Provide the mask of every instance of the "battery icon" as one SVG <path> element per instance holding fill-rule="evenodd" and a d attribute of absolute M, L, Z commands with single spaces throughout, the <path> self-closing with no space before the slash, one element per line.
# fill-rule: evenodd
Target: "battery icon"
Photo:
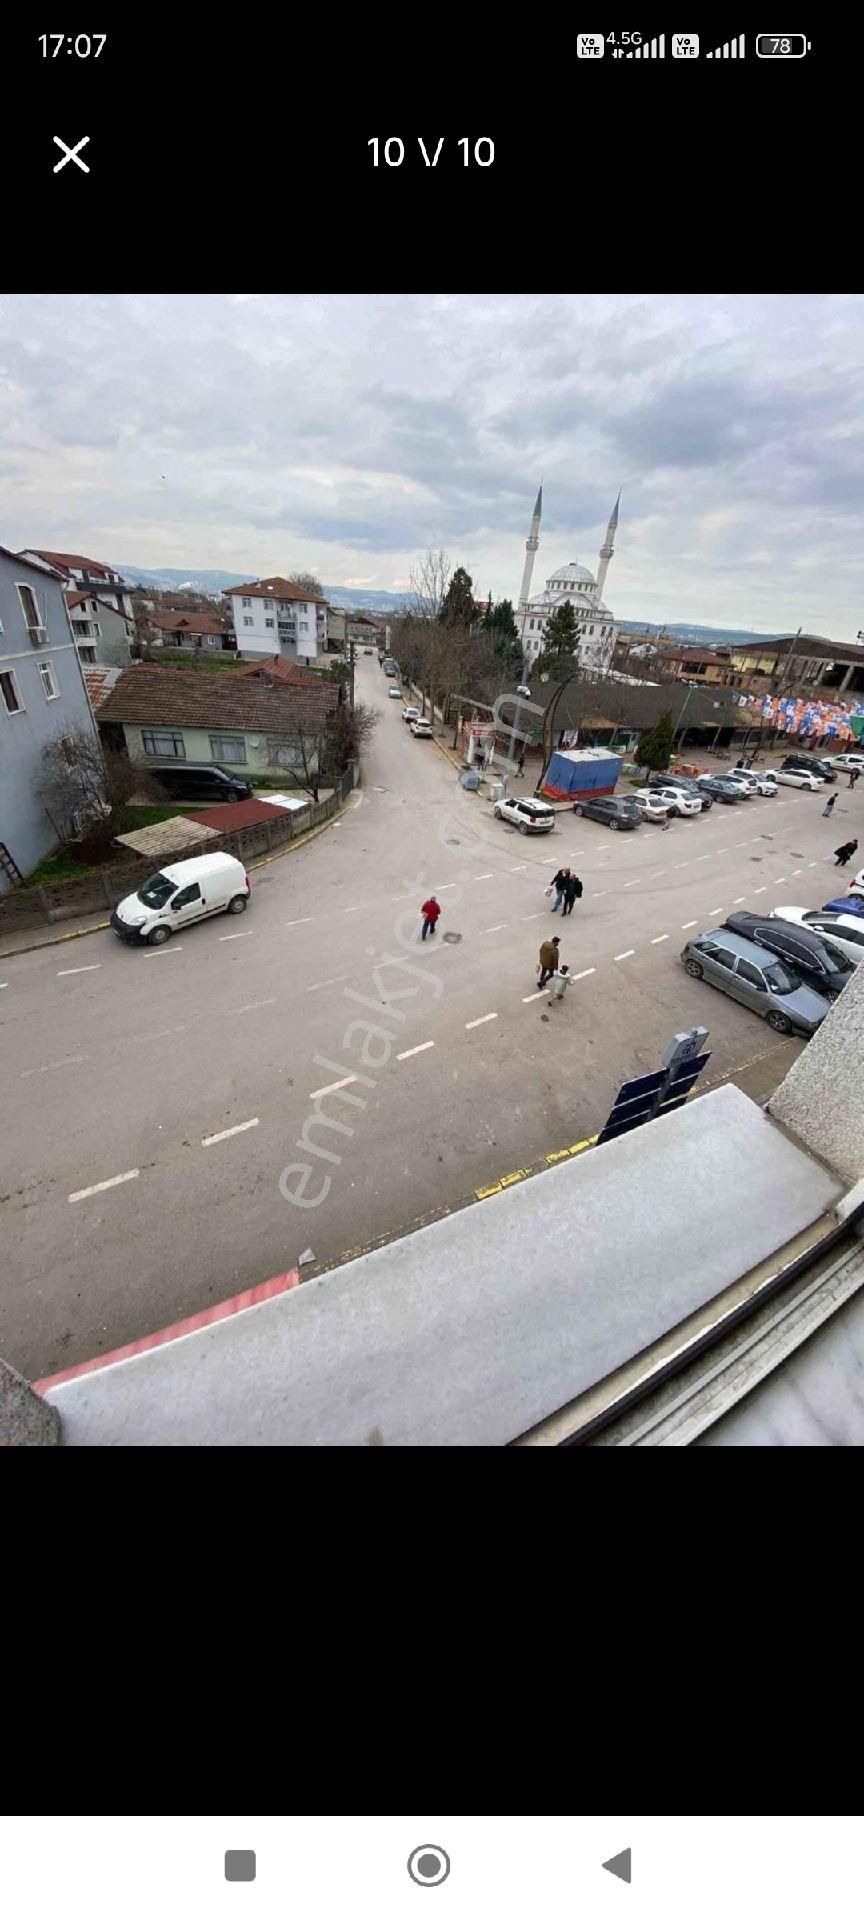
<path fill-rule="evenodd" d="M 765 34 L 756 36 L 756 53 L 759 58 L 803 58 L 811 49 L 811 44 L 804 34 L 774 35 Z"/>

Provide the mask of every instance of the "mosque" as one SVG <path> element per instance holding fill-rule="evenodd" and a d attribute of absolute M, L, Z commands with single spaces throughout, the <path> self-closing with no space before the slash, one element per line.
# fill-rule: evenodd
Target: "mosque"
<path fill-rule="evenodd" d="M 543 636 L 548 618 L 556 608 L 569 603 L 573 607 L 580 635 L 578 657 L 581 664 L 595 671 L 606 671 L 610 665 L 616 638 L 614 616 L 603 598 L 607 571 L 614 549 L 614 539 L 618 525 L 620 490 L 608 526 L 605 540 L 600 550 L 598 571 L 596 579 L 587 568 L 574 561 L 560 567 L 547 579 L 545 591 L 531 598 L 531 583 L 535 554 L 539 546 L 539 532 L 542 513 L 542 488 L 541 484 L 532 517 L 517 614 L 521 642 L 527 671 L 543 648 Z"/>

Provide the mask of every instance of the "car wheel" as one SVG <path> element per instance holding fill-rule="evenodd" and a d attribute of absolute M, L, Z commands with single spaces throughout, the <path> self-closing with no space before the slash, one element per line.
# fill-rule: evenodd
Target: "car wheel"
<path fill-rule="evenodd" d="M 767 1023 L 774 1031 L 784 1034 L 788 1034 L 792 1032 L 792 1024 L 787 1017 L 783 1013 L 773 1009 L 767 1017 Z"/>
<path fill-rule="evenodd" d="M 528 828 L 526 823 L 523 822 L 519 824 L 519 832 L 523 835 L 527 834 Z"/>
<path fill-rule="evenodd" d="M 495 818 L 499 820 L 503 819 L 503 815 L 500 807 L 496 805 L 493 810 Z"/>
<path fill-rule="evenodd" d="M 698 962 L 689 958 L 685 963 L 685 969 L 690 976 L 694 978 L 700 979 L 704 977 L 704 972 L 703 968 Z"/>
<path fill-rule="evenodd" d="M 619 830 L 619 822 L 615 819 L 610 819 L 609 824 L 610 830 Z"/>
<path fill-rule="evenodd" d="M 147 938 L 147 944 L 154 946 L 158 946 L 166 943 L 171 936 L 171 929 L 164 925 L 159 925 L 152 930 Z"/>
<path fill-rule="evenodd" d="M 244 894 L 238 894 L 232 898 L 228 904 L 227 912 L 234 914 L 239 914 L 245 911 L 248 905 L 248 897 Z"/>
<path fill-rule="evenodd" d="M 575 815 L 582 817 L 584 814 L 584 807 L 577 803 L 574 803 L 573 810 Z"/>

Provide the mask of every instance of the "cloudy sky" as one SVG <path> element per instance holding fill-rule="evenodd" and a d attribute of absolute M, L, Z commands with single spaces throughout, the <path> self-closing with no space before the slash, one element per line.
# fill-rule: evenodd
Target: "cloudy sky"
<path fill-rule="evenodd" d="M 566 560 L 594 561 L 618 487 L 623 486 L 620 530 L 605 596 L 619 617 L 814 631 L 848 640 L 864 625 L 864 303 L 857 296 L 283 295 L 14 296 L 0 298 L 0 545 L 79 550 L 106 561 L 267 574 L 309 567 L 328 583 L 403 590 L 422 550 L 440 546 L 472 572 L 477 590 L 517 598 L 531 506 L 542 475 L 545 507 L 534 585 Z"/>

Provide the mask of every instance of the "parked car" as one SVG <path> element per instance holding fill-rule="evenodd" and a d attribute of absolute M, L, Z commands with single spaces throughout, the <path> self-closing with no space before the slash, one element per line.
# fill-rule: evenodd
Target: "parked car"
<path fill-rule="evenodd" d="M 776 797 L 777 791 L 777 781 L 773 770 L 763 772 L 757 771 L 755 775 L 757 790 L 762 797 Z M 753 774 L 753 769 L 747 772 Z"/>
<path fill-rule="evenodd" d="M 578 816 L 596 820 L 613 830 L 633 830 L 642 824 L 642 813 L 635 796 L 599 796 L 593 799 L 588 797 L 573 803 L 573 812 Z"/>
<path fill-rule="evenodd" d="M 752 799 L 757 796 L 758 789 L 755 778 L 751 779 L 745 770 L 725 769 L 720 777 L 729 782 L 737 789 L 741 797 Z"/>
<path fill-rule="evenodd" d="M 856 891 L 864 890 L 864 869 L 860 869 L 853 877 L 849 884 L 850 890 L 854 888 Z"/>
<path fill-rule="evenodd" d="M 775 1031 L 787 1034 L 794 1031 L 812 1034 L 824 1018 L 830 1003 L 763 947 L 726 928 L 713 928 L 687 941 L 680 956 L 687 972 L 694 978 L 703 979 L 759 1013 Z"/>
<path fill-rule="evenodd" d="M 656 774 L 651 776 L 648 783 L 650 791 L 658 791 L 673 786 L 681 789 L 702 800 L 702 812 L 709 812 L 714 800 L 706 789 L 700 786 L 701 776 L 691 777 L 668 773 L 662 775 Z"/>
<path fill-rule="evenodd" d="M 702 810 L 702 796 L 698 791 L 690 792 L 673 784 L 638 790 L 653 792 L 669 806 L 670 813 L 685 817 L 696 817 Z"/>
<path fill-rule="evenodd" d="M 628 796 L 638 807 L 643 820 L 660 824 L 667 824 L 669 817 L 669 805 L 660 796 L 650 790 L 637 790 L 632 796 Z"/>
<path fill-rule="evenodd" d="M 402 691 L 400 686 L 396 685 L 392 685 L 388 690 L 388 696 L 391 700 L 396 699 L 402 699 Z"/>
<path fill-rule="evenodd" d="M 811 791 L 821 791 L 824 784 L 824 778 L 808 771 L 797 768 L 786 769 L 784 765 L 776 774 L 777 783 Z"/>
<path fill-rule="evenodd" d="M 522 834 L 552 831 L 555 824 L 555 809 L 547 803 L 540 800 L 505 797 L 495 803 L 493 811 L 496 819 L 507 821 L 517 827 Z"/>
<path fill-rule="evenodd" d="M 249 781 L 212 764 L 200 764 L 183 761 L 164 765 L 147 764 L 146 771 L 168 797 L 188 802 L 203 800 L 225 803 L 239 802 L 252 796 L 253 789 Z"/>
<path fill-rule="evenodd" d="M 838 949 L 849 960 L 857 964 L 864 964 L 864 916 L 847 913 L 827 913 L 823 911 L 796 907 L 785 906 L 773 909 L 770 917 L 779 919 L 810 929 L 819 935 L 827 946 Z"/>
<path fill-rule="evenodd" d="M 409 722 L 421 718 L 420 709 L 415 706 L 410 705 L 403 708 L 401 717 L 404 722 Z"/>
<path fill-rule="evenodd" d="M 374 650 L 372 647 L 364 647 L 363 651 L 364 655 L 371 656 Z"/>
<path fill-rule="evenodd" d="M 125 898 L 114 908 L 109 925 L 120 939 L 130 944 L 158 946 L 165 943 L 176 931 L 190 923 L 220 912 L 242 913 L 248 905 L 250 894 L 249 878 L 241 862 L 227 853 L 219 852 L 173 863 L 149 878 L 138 891 Z"/>
<path fill-rule="evenodd" d="M 724 776 L 707 774 L 698 776 L 697 786 L 704 803 L 706 796 L 725 804 L 736 804 L 742 797 L 740 789 L 736 784 Z"/>
<path fill-rule="evenodd" d="M 839 773 L 855 771 L 864 772 L 864 753 L 850 751 L 826 757 L 826 764 Z"/>
<path fill-rule="evenodd" d="M 774 953 L 816 990 L 833 998 L 839 994 L 855 972 L 854 963 L 827 947 L 818 934 L 806 928 L 788 924 L 784 921 L 741 911 L 728 915 L 724 926 Z"/>
<path fill-rule="evenodd" d="M 419 717 L 410 723 L 410 731 L 415 738 L 434 738 L 433 729 L 430 720 Z"/>
<path fill-rule="evenodd" d="M 864 922 L 864 898 L 860 895 L 848 894 L 824 904 L 822 911 L 828 913 L 850 914 L 861 918 Z"/>
<path fill-rule="evenodd" d="M 794 752 L 786 755 L 782 763 L 782 770 L 801 770 L 813 773 L 830 783 L 836 782 L 837 774 L 827 761 L 818 756 L 803 752 Z"/>

